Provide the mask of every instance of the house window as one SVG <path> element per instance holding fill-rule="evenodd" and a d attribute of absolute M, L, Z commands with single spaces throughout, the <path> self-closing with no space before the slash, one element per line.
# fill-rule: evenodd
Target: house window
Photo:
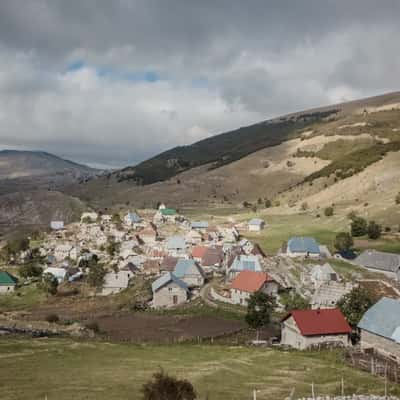
<path fill-rule="evenodd" d="M 169 292 L 172 292 L 173 288 L 172 290 L 172 287 L 170 287 L 168 288 Z"/>
<path fill-rule="evenodd" d="M 173 303 L 175 306 L 178 302 L 178 297 L 179 296 L 175 295 L 173 297 Z"/>

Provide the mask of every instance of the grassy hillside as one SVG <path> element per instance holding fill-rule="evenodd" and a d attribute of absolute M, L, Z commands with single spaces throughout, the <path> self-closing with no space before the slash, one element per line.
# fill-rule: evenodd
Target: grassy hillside
<path fill-rule="evenodd" d="M 232 162 L 263 148 L 279 144 L 286 140 L 297 137 L 301 134 L 301 130 L 313 123 L 335 114 L 339 111 L 333 108 L 332 110 L 309 112 L 282 118 L 276 121 L 268 121 L 242 128 L 229 132 L 211 137 L 188 146 L 177 147 L 160 154 L 133 167 L 128 167 L 114 174 L 119 182 L 130 180 L 144 185 L 168 179 L 185 170 L 206 164 L 212 163 L 211 168 L 216 168 Z"/>
<path fill-rule="evenodd" d="M 257 398 L 261 400 L 282 400 L 295 388 L 295 397 L 311 395 L 311 385 L 314 381 L 316 395 L 340 394 L 340 379 L 344 377 L 346 394 L 361 393 L 384 394 L 384 380 L 351 368 L 345 365 L 340 354 L 335 352 L 287 352 L 268 349 L 198 345 L 152 346 L 140 346 L 90 342 L 86 343 L 67 340 L 0 340 L 0 374 L 2 378 L 2 399 L 7 400 L 41 399 L 46 398 L 50 399 L 103 400 L 140 399 L 140 390 L 142 385 L 151 378 L 152 374 L 162 368 L 170 374 L 189 379 L 196 386 L 199 400 L 243 400 L 251 398 L 253 389 L 258 389 Z M 400 395 L 400 386 L 389 384 L 389 394 Z"/>

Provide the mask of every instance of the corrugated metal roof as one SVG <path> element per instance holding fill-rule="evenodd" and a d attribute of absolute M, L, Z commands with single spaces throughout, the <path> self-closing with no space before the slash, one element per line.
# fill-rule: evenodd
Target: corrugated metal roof
<path fill-rule="evenodd" d="M 397 329 L 400 328 L 400 301 L 385 297 L 381 299 L 365 313 L 358 325 L 359 328 L 383 337 L 394 340 L 393 335 L 397 338 L 398 333 Z"/>
<path fill-rule="evenodd" d="M 131 213 L 128 213 L 126 217 L 133 223 L 139 223 L 141 221 L 141 217 L 136 213 L 129 212 Z"/>
<path fill-rule="evenodd" d="M 184 237 L 180 236 L 172 236 L 168 239 L 167 244 L 167 249 L 185 249 L 186 247 L 186 242 Z"/>
<path fill-rule="evenodd" d="M 209 225 L 207 221 L 193 221 L 191 224 L 191 228 L 194 229 L 207 229 Z"/>
<path fill-rule="evenodd" d="M 305 253 L 320 254 L 319 244 L 317 242 L 314 238 L 310 237 L 293 237 L 289 239 L 288 244 L 288 248 L 291 252 L 296 253 Z"/>
<path fill-rule="evenodd" d="M 172 273 L 171 272 L 167 272 L 167 273 L 163 275 L 155 281 L 152 284 L 152 289 L 153 293 L 155 292 L 170 282 L 174 282 L 175 283 L 183 289 L 187 291 L 188 291 L 188 287 L 185 282 L 184 282 L 178 278 Z"/>
<path fill-rule="evenodd" d="M 9 286 L 14 285 L 17 283 L 17 279 L 6 271 L 0 271 L 0 285 L 5 286 Z"/>
<path fill-rule="evenodd" d="M 163 208 L 165 209 L 160 209 L 161 214 L 164 216 L 169 216 L 176 215 L 177 213 L 175 209 L 169 208 Z"/>
<path fill-rule="evenodd" d="M 377 269 L 390 272 L 395 272 L 399 271 L 400 267 L 400 254 L 389 253 L 373 250 L 366 250 L 357 257 L 354 261 L 356 264 L 364 267 Z"/>
<path fill-rule="evenodd" d="M 177 263 L 174 270 L 174 274 L 179 278 L 182 278 L 186 276 L 189 272 L 190 271 L 197 271 L 201 275 L 203 275 L 203 271 L 193 259 L 180 259 Z"/>
<path fill-rule="evenodd" d="M 251 271 L 262 272 L 262 269 L 257 256 L 249 255 L 240 255 L 236 256 L 231 266 L 231 270 L 234 271 L 242 271 L 247 270 Z"/>

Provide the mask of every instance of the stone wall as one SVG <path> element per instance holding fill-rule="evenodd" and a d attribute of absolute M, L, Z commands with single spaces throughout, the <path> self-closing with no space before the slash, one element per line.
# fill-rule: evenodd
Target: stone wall
<path fill-rule="evenodd" d="M 379 353 L 388 356 L 396 357 L 398 362 L 400 359 L 400 344 L 396 342 L 374 334 L 364 330 L 361 330 L 361 342 L 360 340 L 361 349 L 367 349 L 372 348 Z"/>

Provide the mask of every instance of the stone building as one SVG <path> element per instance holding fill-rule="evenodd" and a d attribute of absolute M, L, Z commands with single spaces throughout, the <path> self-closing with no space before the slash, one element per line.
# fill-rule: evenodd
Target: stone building
<path fill-rule="evenodd" d="M 168 272 L 153 282 L 152 286 L 153 298 L 153 308 L 172 307 L 187 301 L 189 297 L 189 291 L 188 287 L 185 282 L 176 277 L 173 273 Z"/>
<path fill-rule="evenodd" d="M 295 310 L 290 312 L 281 322 L 281 344 L 290 346 L 300 350 L 304 350 L 322 344 L 329 344 L 343 346 L 350 346 L 349 336 L 352 330 L 340 310 L 336 308 L 335 309 L 301 310 Z"/>
<path fill-rule="evenodd" d="M 358 325 L 361 332 L 361 336 L 360 345 L 363 350 L 369 349 L 373 349 L 377 352 L 395 359 L 400 362 L 400 300 L 393 299 L 384 297 L 369 309 L 364 315 Z"/>

